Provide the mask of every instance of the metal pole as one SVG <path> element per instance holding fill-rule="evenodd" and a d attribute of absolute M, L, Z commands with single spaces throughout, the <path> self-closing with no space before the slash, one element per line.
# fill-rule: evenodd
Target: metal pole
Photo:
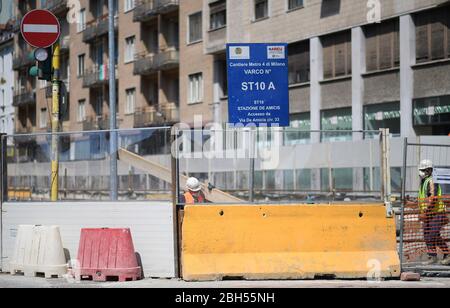
<path fill-rule="evenodd" d="M 178 208 L 179 202 L 179 172 L 178 165 L 179 167 L 178 154 L 178 147 L 172 154 L 171 162 L 172 184 L 172 197 L 173 227 L 174 237 L 173 235 L 174 243 L 174 270 L 177 278 L 181 278 L 181 257 L 181 249 L 180 245 L 181 241 L 181 223 L 182 217 L 181 218 L 182 209 Z M 171 144 L 176 145 L 177 139 L 179 136 L 178 131 L 175 127 L 172 132 L 171 139 Z"/>
<path fill-rule="evenodd" d="M 1 147 L 0 149 L 1 163 L 0 167 L 1 175 L 1 185 L 0 208 L 0 270 L 3 270 L 3 236 L 4 238 L 3 229 L 3 205 L 7 198 L 7 162 L 6 164 L 7 139 L 5 134 L 0 134 Z"/>
<path fill-rule="evenodd" d="M 254 184 L 255 166 L 256 138 L 256 134 L 257 130 L 252 128 L 250 128 L 249 132 L 250 136 L 249 140 L 250 144 L 250 151 L 249 153 L 250 157 L 249 178 L 249 202 L 252 203 L 254 202 Z"/>
<path fill-rule="evenodd" d="M 108 32 L 109 52 L 109 96 L 110 118 L 110 197 L 112 201 L 118 201 L 118 183 L 117 178 L 118 174 L 117 169 L 117 142 L 118 144 L 116 128 L 116 87 L 115 64 L 115 16 L 114 0 L 108 0 L 109 34 Z"/>
<path fill-rule="evenodd" d="M 59 128 L 59 113 L 60 91 L 60 45 L 58 41 L 54 46 L 53 50 L 52 67 L 53 71 L 52 86 L 52 129 L 51 166 L 51 201 L 54 202 L 58 201 L 59 179 L 59 135 L 57 135 Z"/>
<path fill-rule="evenodd" d="M 401 208 L 400 229 L 400 236 L 399 251 L 400 263 L 401 271 L 403 271 L 403 246 L 404 242 L 403 238 L 404 234 L 404 213 L 406 201 L 406 177 L 407 171 L 406 173 L 407 163 L 407 156 L 408 142 L 408 138 L 404 138 L 404 148 L 403 159 L 402 180 L 401 202 Z"/>

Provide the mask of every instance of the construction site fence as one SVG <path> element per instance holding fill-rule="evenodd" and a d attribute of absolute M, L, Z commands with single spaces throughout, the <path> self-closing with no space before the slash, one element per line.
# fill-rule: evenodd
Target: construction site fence
<path fill-rule="evenodd" d="M 439 262 L 432 264 L 425 264 L 429 260 L 430 256 L 438 256 L 438 261 L 442 260 L 445 256 L 450 254 L 450 227 L 449 223 L 450 207 L 450 195 L 440 197 L 423 199 L 418 199 L 406 200 L 403 211 L 402 218 L 402 235 L 400 252 L 403 267 L 408 268 L 419 268 L 426 265 L 431 266 L 439 266 Z"/>
<path fill-rule="evenodd" d="M 172 179 L 177 178 L 177 195 L 182 194 L 185 187 L 180 178 L 194 176 L 211 189 L 215 188 L 242 201 L 253 203 L 288 202 L 307 202 L 311 203 L 348 201 L 380 201 L 383 197 L 383 173 L 381 161 L 381 131 L 311 131 L 298 128 L 284 128 L 182 129 L 178 127 L 157 127 L 151 128 L 120 130 L 114 131 L 118 139 L 117 153 L 110 153 L 110 143 L 111 131 L 92 131 L 57 133 L 45 133 L 2 136 L 3 201 L 50 201 L 51 152 L 52 136 L 56 135 L 59 142 L 58 154 L 59 162 L 59 201 L 110 201 L 110 160 L 113 155 L 118 156 L 119 201 L 173 200 Z M 403 145 L 402 139 L 389 135 L 390 147 L 390 187 L 392 194 L 400 196 L 401 190 L 402 151 Z"/>
<path fill-rule="evenodd" d="M 450 138 L 445 136 L 435 136 L 431 137 L 404 138 L 403 145 L 402 194 L 403 205 L 401 213 L 400 226 L 400 256 L 404 270 L 412 270 L 422 272 L 444 271 L 448 272 L 450 268 L 439 263 L 449 251 L 450 243 L 450 227 L 449 223 L 450 209 Z M 419 176 L 418 167 L 422 160 L 431 160 L 433 164 L 433 175 L 434 197 L 419 200 L 419 189 L 422 184 L 422 180 Z M 430 256 L 438 255 L 438 261 L 433 264 L 428 263 Z"/>

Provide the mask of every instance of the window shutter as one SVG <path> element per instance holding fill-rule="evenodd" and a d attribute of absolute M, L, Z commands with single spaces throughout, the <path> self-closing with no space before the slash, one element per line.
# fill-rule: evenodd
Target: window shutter
<path fill-rule="evenodd" d="M 431 32 L 431 56 L 432 60 L 441 59 L 445 57 L 445 49 L 444 40 L 445 34 L 444 25 L 445 11 L 437 11 L 432 15 Z"/>
<path fill-rule="evenodd" d="M 346 53 L 346 49 L 347 47 L 342 35 L 338 36 L 340 37 L 337 37 L 335 48 L 335 76 L 341 76 L 346 74 L 346 63 L 347 59 L 346 58 L 347 54 Z"/>
<path fill-rule="evenodd" d="M 426 15 L 417 15 L 416 18 L 416 53 L 417 61 L 420 62 L 427 61 L 429 57 L 428 54 L 428 45 L 429 47 L 428 38 L 428 28 L 427 19 L 428 19 Z"/>
<path fill-rule="evenodd" d="M 447 7 L 446 14 L 445 22 L 445 26 L 447 33 L 447 57 L 450 57 L 450 7 Z"/>
<path fill-rule="evenodd" d="M 371 26 L 367 28 L 366 33 L 366 63 L 367 71 L 374 71 L 378 69 L 377 58 L 377 32 L 375 31 L 376 27 L 375 26 Z"/>
<path fill-rule="evenodd" d="M 379 24 L 380 34 L 379 44 L 380 56 L 380 69 L 386 69 L 392 67 L 392 61 L 393 63 L 392 54 L 393 36 L 389 29 L 388 24 L 381 24 L 380 26 Z"/>
<path fill-rule="evenodd" d="M 331 45 L 327 45 L 329 46 L 324 46 L 323 51 L 323 61 L 324 77 L 325 79 L 334 77 L 333 76 L 333 46 Z"/>
<path fill-rule="evenodd" d="M 400 44 L 399 39 L 400 41 L 399 32 L 399 22 L 397 19 L 394 24 L 393 40 L 394 44 L 393 48 L 394 58 L 394 67 L 398 67 L 400 64 Z"/>

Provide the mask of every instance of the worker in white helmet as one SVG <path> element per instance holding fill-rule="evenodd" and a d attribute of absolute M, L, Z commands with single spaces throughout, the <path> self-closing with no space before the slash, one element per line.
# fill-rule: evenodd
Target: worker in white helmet
<path fill-rule="evenodd" d="M 186 190 L 185 194 L 181 196 L 180 200 L 181 204 L 190 204 L 188 205 L 197 204 L 207 203 L 209 202 L 206 198 L 204 193 L 203 193 L 201 184 L 197 178 L 193 177 L 192 177 L 187 180 L 186 185 Z"/>
<path fill-rule="evenodd" d="M 441 231 L 444 227 L 449 222 L 446 213 L 446 208 L 445 204 L 442 200 L 442 191 L 441 186 L 433 181 L 433 163 L 429 160 L 422 160 L 419 166 L 419 174 L 421 181 L 418 197 L 419 211 L 419 216 L 423 226 L 424 237 L 428 252 L 429 260 L 424 264 L 429 265 L 438 263 L 437 247 L 443 252 L 443 259 L 441 262 L 442 265 L 450 265 L 450 249 L 441 235 Z"/>

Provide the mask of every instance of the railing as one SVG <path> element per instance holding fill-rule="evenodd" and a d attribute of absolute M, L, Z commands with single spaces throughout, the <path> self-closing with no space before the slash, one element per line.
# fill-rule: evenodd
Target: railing
<path fill-rule="evenodd" d="M 154 73 L 159 70 L 165 70 L 175 68 L 179 66 L 179 50 L 167 50 L 156 54 L 150 54 L 140 53 L 135 56 L 134 69 L 134 75 L 146 75 Z"/>
<path fill-rule="evenodd" d="M 153 54 L 147 54 L 149 55 L 143 54 L 139 54 L 135 56 L 134 69 L 133 71 L 135 75 L 145 75 L 154 73 L 157 69 L 155 65 L 154 56 Z"/>
<path fill-rule="evenodd" d="M 212 30 L 209 31 L 207 36 L 208 38 L 207 42 L 206 47 L 208 53 L 214 53 L 216 52 L 225 50 L 227 33 L 227 27 L 223 27 L 218 29 Z"/>
<path fill-rule="evenodd" d="M 70 36 L 68 35 L 63 37 L 60 40 L 60 49 L 62 53 L 68 53 L 70 49 Z"/>
<path fill-rule="evenodd" d="M 24 105 L 31 104 L 35 103 L 36 99 L 35 92 L 32 90 L 24 90 L 15 93 L 13 99 L 13 106 L 17 107 L 20 106 Z"/>
<path fill-rule="evenodd" d="M 91 117 L 90 117 L 85 120 L 82 122 L 83 130 L 84 131 L 110 130 L 110 117 L 106 115 L 101 116 Z M 118 117 L 117 118 L 117 126 L 120 126 L 119 125 L 122 121 L 123 120 Z"/>
<path fill-rule="evenodd" d="M 34 64 L 35 64 L 35 60 L 32 56 L 30 51 L 27 55 L 22 52 L 13 57 L 13 70 L 17 70 L 21 68 L 30 66 Z"/>
<path fill-rule="evenodd" d="M 56 14 L 63 12 L 67 10 L 68 10 L 67 3 L 69 1 L 65 0 L 47 0 L 43 6 L 42 5 L 42 9 L 45 9 L 50 11 Z"/>
<path fill-rule="evenodd" d="M 15 129 L 15 133 L 18 134 L 27 134 L 31 133 L 35 131 L 35 128 L 30 126 L 17 126 Z"/>
<path fill-rule="evenodd" d="M 134 10 L 133 21 L 136 22 L 144 22 L 149 20 L 159 14 L 162 14 L 172 12 L 178 9 L 179 5 L 179 0 L 142 0 L 138 1 Z"/>
<path fill-rule="evenodd" d="M 169 124 L 176 123 L 179 117 L 179 113 L 178 108 L 169 106 L 161 108 L 161 111 L 152 110 L 138 109 L 134 115 L 134 128 L 140 128 L 156 126 L 164 124 Z"/>
<path fill-rule="evenodd" d="M 98 37 L 99 37 L 108 33 L 108 29 L 109 23 L 108 15 L 103 15 L 103 16 L 91 22 L 86 25 L 86 29 L 83 32 L 83 42 L 87 43 L 93 40 Z M 114 21 L 115 30 L 117 30 L 117 16 L 116 18 L 115 16 Z"/>
<path fill-rule="evenodd" d="M 171 69 L 177 67 L 179 64 L 179 51 L 177 50 L 169 50 L 162 52 L 158 53 L 155 57 L 155 63 L 158 69 L 161 70 Z"/>
<path fill-rule="evenodd" d="M 107 66 L 103 66 L 103 68 L 101 69 L 95 69 L 92 71 L 85 72 L 83 76 L 83 87 L 85 88 L 98 87 L 108 83 L 109 79 L 109 71 Z M 116 81 L 118 77 L 117 70 L 116 68 L 116 70 Z"/>

